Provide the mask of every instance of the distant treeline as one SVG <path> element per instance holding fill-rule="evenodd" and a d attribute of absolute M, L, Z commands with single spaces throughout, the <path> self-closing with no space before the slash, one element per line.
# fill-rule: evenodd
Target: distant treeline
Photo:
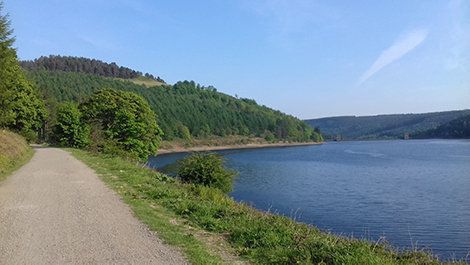
<path fill-rule="evenodd" d="M 424 131 L 415 132 L 409 136 L 416 138 L 446 138 L 461 139 L 470 138 L 470 115 L 465 115 L 467 116 L 460 117 L 438 127 L 437 128 Z"/>
<path fill-rule="evenodd" d="M 52 109 L 55 102 L 81 102 L 86 98 L 92 95 L 93 91 L 105 88 L 112 88 L 116 90 L 136 93 L 146 99 L 152 109 L 157 115 L 157 123 L 164 133 L 163 138 L 169 140 L 176 138 L 187 139 L 194 137 L 202 138 L 212 135 L 224 136 L 229 135 L 252 135 L 265 138 L 269 141 L 283 140 L 292 141 L 322 141 L 321 135 L 306 123 L 294 117 L 258 104 L 254 100 L 242 98 L 238 99 L 219 92 L 212 86 L 204 87 L 192 81 L 180 81 L 172 86 L 164 84 L 159 86 L 147 87 L 130 82 L 109 78 L 94 74 L 88 74 L 82 71 L 74 72 L 48 71 L 44 68 L 38 68 L 30 72 L 31 79 L 36 81 L 42 91 L 45 100 Z M 52 117 L 50 123 L 54 122 Z"/>
<path fill-rule="evenodd" d="M 362 116 L 358 117 L 354 116 L 333 117 L 307 120 L 305 121 L 313 127 L 319 126 L 323 133 L 323 138 L 331 140 L 335 139 L 336 135 L 341 135 L 341 139 L 351 139 L 355 140 L 366 139 L 386 139 L 393 138 L 397 139 L 402 138 L 407 131 L 412 136 L 422 135 L 429 130 L 435 129 L 452 121 L 466 115 L 470 115 L 470 110 L 463 110 L 461 111 L 452 111 L 417 114 L 399 114 L 371 116 Z"/>
<path fill-rule="evenodd" d="M 49 71 L 79 72 L 80 71 L 90 74 L 94 74 L 106 77 L 129 79 L 137 78 L 142 76 L 164 83 L 164 80 L 159 77 L 155 77 L 151 74 L 147 73 L 143 76 L 142 72 L 136 71 L 126 67 L 120 67 L 115 63 L 113 62 L 109 64 L 98 60 L 81 57 L 63 56 L 57 55 L 51 55 L 48 57 L 43 56 L 32 61 L 18 61 L 21 67 L 29 71 L 33 71 L 42 67 Z"/>

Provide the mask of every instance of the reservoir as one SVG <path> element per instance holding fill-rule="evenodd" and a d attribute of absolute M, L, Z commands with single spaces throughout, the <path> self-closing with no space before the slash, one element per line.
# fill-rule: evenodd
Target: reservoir
<path fill-rule="evenodd" d="M 227 166 L 239 172 L 234 187 L 235 191 L 229 195 L 238 201 L 252 202 L 256 208 L 280 214 L 337 234 L 376 241 L 384 238 L 394 246 L 402 248 L 428 247 L 442 259 L 452 259 L 470 261 L 470 140 L 396 140 L 392 141 L 369 141 L 329 142 L 322 145 L 291 147 L 218 151 L 228 159 Z M 170 172 L 175 169 L 170 165 L 189 154 L 168 154 L 149 158 L 149 165 Z"/>

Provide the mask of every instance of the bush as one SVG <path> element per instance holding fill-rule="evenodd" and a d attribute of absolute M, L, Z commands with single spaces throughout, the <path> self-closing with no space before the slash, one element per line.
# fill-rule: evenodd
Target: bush
<path fill-rule="evenodd" d="M 239 173 L 227 168 L 223 165 L 227 160 L 215 153 L 209 153 L 196 153 L 180 161 L 178 165 L 178 174 L 183 182 L 196 184 L 219 189 L 225 193 L 233 191 L 233 186 L 232 188 L 234 177 Z"/>

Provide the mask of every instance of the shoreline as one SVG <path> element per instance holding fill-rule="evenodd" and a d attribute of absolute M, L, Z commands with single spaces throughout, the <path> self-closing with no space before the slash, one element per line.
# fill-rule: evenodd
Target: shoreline
<path fill-rule="evenodd" d="M 158 149 L 157 154 L 158 155 L 176 153 L 185 153 L 194 152 L 213 151 L 228 150 L 243 149 L 251 149 L 266 148 L 283 147 L 300 146 L 313 145 L 317 145 L 324 144 L 324 142 L 307 142 L 303 143 L 284 143 L 262 144 L 256 144 L 234 145 L 210 146 L 200 146 L 184 148 L 164 149 Z"/>

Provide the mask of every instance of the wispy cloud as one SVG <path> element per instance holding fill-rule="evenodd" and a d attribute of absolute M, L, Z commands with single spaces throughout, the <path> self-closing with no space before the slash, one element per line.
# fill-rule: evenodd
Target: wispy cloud
<path fill-rule="evenodd" d="M 411 51 L 425 40 L 428 34 L 427 30 L 418 30 L 409 32 L 398 39 L 391 47 L 384 51 L 369 69 L 362 76 L 358 82 L 358 86 L 364 82 L 383 68 L 388 65 L 398 60 Z"/>

